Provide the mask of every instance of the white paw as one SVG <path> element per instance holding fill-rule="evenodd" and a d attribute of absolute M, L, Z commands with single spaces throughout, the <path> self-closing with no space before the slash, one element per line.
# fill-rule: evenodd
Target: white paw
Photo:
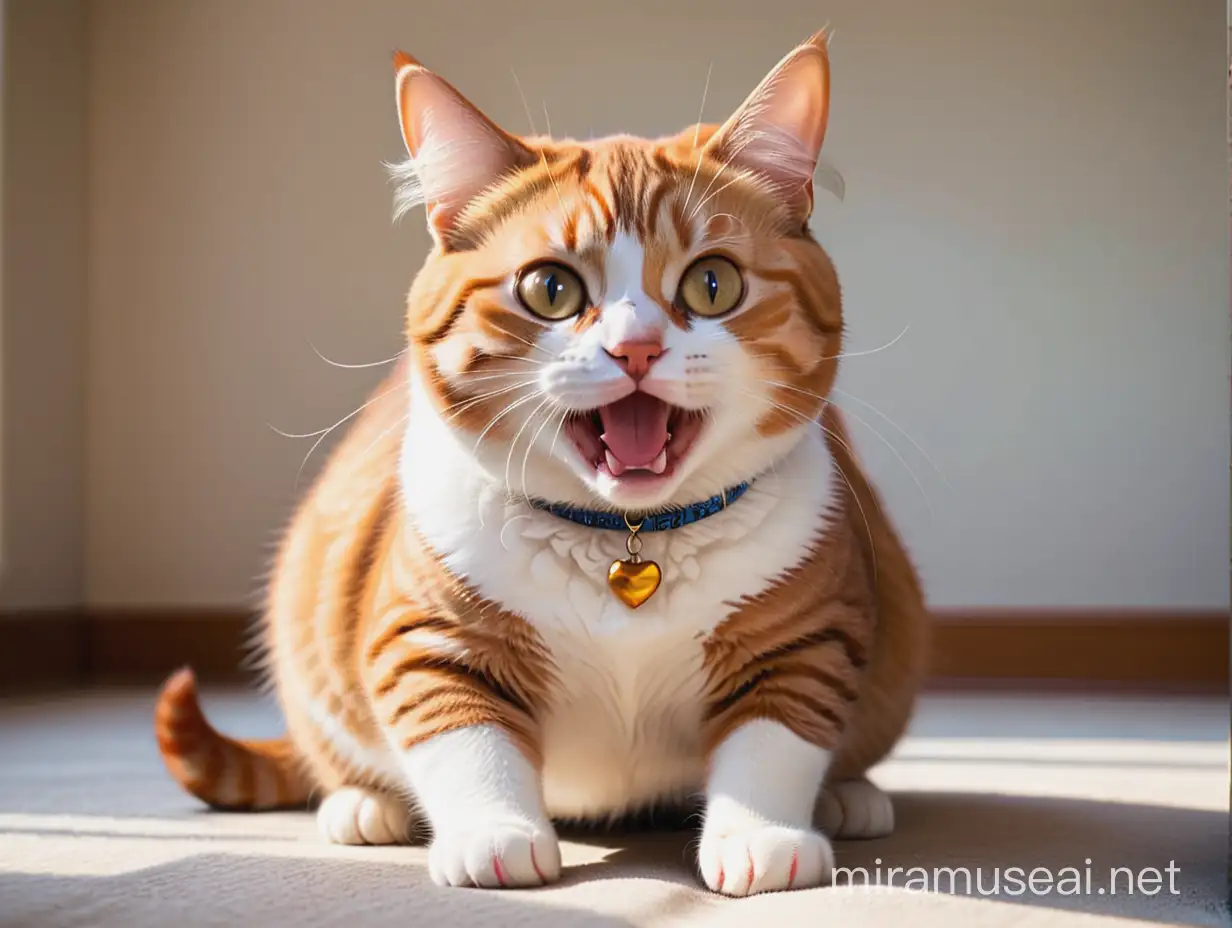
<path fill-rule="evenodd" d="M 837 839 L 867 839 L 883 837 L 891 834 L 894 828 L 894 816 L 893 803 L 888 795 L 868 780 L 860 779 L 828 784 L 817 804 L 815 822 L 825 833 Z"/>
<path fill-rule="evenodd" d="M 388 794 L 357 787 L 343 787 L 330 794 L 321 804 L 317 812 L 317 823 L 320 834 L 331 843 L 346 845 L 382 845 L 406 843 L 410 840 L 414 817 L 408 803 Z"/>
<path fill-rule="evenodd" d="M 551 825 L 518 819 L 496 819 L 465 824 L 455 823 L 437 830 L 429 851 L 429 869 L 432 880 L 442 886 L 511 887 L 537 886 L 553 882 L 559 878 L 561 863 L 558 839 Z"/>
<path fill-rule="evenodd" d="M 731 896 L 748 896 L 756 893 L 813 887 L 828 882 L 833 874 L 833 854 L 829 843 L 823 834 L 807 830 L 775 825 L 760 825 L 724 834 L 704 828 L 699 851 L 699 866 L 703 880 L 711 890 Z"/>

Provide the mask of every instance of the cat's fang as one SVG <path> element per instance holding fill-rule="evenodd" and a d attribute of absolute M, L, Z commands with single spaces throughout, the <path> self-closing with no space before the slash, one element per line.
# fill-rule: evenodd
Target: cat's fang
<path fill-rule="evenodd" d="M 617 459 L 610 450 L 605 450 L 606 462 L 609 470 L 615 478 L 622 475 L 627 469 L 624 464 Z"/>

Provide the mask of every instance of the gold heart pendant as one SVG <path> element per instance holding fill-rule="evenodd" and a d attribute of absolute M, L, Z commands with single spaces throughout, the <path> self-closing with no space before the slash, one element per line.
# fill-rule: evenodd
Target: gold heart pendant
<path fill-rule="evenodd" d="M 616 597 L 631 609 L 636 609 L 646 602 L 658 589 L 662 576 L 659 565 L 653 561 L 616 560 L 610 565 L 608 577 L 609 586 Z"/>

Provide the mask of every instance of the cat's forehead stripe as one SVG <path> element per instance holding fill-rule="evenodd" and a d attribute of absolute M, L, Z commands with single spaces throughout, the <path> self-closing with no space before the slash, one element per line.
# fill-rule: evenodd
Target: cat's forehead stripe
<path fill-rule="evenodd" d="M 703 239 L 720 237 L 709 234 L 711 215 L 699 210 L 694 216 L 686 203 L 684 194 L 671 178 L 660 178 L 649 183 L 636 217 L 638 221 L 631 226 L 624 225 L 608 205 L 608 198 L 598 186 L 592 183 L 559 196 L 554 210 L 550 201 L 540 228 L 545 244 L 552 250 L 563 251 L 585 257 L 603 253 L 612 248 L 621 236 L 633 236 L 648 250 L 659 250 L 666 247 L 686 253 Z"/>
<path fill-rule="evenodd" d="M 571 251 L 584 246 L 583 228 L 589 224 L 592 238 L 610 243 L 619 230 L 634 232 L 644 240 L 668 234 L 665 221 L 669 223 L 683 247 L 688 247 L 698 236 L 697 223 L 705 219 L 701 204 L 709 174 L 690 158 L 686 163 L 674 159 L 662 146 L 634 139 L 619 139 L 566 146 L 545 142 L 538 161 L 507 179 L 468 210 L 458 238 L 476 244 L 507 219 L 535 206 L 545 212 L 545 228 L 552 243 Z"/>

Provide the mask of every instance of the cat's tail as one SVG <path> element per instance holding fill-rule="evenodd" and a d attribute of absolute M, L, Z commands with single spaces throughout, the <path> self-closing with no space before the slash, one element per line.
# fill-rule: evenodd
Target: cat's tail
<path fill-rule="evenodd" d="M 174 673 L 164 684 L 155 707 L 154 726 L 160 752 L 168 771 L 185 790 L 213 808 L 238 811 L 256 811 L 305 806 L 314 786 L 304 771 L 289 739 L 239 740 L 222 735 L 208 721 L 200 708 L 195 677 L 191 669 L 185 667 Z"/>

